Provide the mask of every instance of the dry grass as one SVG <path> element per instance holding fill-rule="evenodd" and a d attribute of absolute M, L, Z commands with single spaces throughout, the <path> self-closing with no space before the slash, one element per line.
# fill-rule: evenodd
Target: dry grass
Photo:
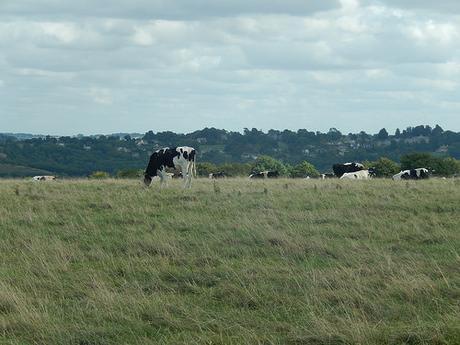
<path fill-rule="evenodd" d="M 179 181 L 174 181 L 169 189 L 159 190 L 157 185 L 145 191 L 137 181 L 63 181 L 44 184 L 10 180 L 0 181 L 0 344 L 7 344 L 292 344 L 336 345 L 343 344 L 460 344 L 460 182 L 455 180 L 434 180 L 421 182 L 365 181 L 320 181 L 286 180 L 254 181 L 229 179 L 214 183 L 207 180 L 197 181 L 192 190 L 181 190 Z"/>

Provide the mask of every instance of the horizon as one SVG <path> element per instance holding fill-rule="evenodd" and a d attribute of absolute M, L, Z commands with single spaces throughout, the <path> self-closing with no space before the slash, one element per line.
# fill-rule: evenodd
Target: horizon
<path fill-rule="evenodd" d="M 63 137 L 93 136 L 107 136 L 123 134 L 124 135 L 128 135 L 137 134 L 144 135 L 150 131 L 154 133 L 171 132 L 175 134 L 184 135 L 190 134 L 197 131 L 201 131 L 207 129 L 212 129 L 221 130 L 229 132 L 235 132 L 243 134 L 245 129 L 249 129 L 250 130 L 254 128 L 244 128 L 240 130 L 229 130 L 224 128 L 208 127 L 204 127 L 204 128 L 182 132 L 178 132 L 171 130 L 162 130 L 156 131 L 152 129 L 144 131 L 132 131 L 134 132 L 119 131 L 107 133 L 81 133 L 65 135 L 63 134 L 41 133 L 25 132 L 24 131 L 18 132 L 12 132 L 0 131 L 0 134 L 9 135 L 27 135 L 40 136 Z M 332 127 L 325 131 L 303 128 L 291 129 L 287 128 L 281 129 L 272 128 L 268 130 L 263 130 L 257 127 L 256 129 L 266 134 L 271 130 L 279 131 L 281 132 L 287 130 L 294 132 L 301 130 L 305 130 L 312 132 L 328 133 L 332 129 L 336 129 L 343 135 L 354 134 L 358 134 L 362 131 L 370 135 L 374 135 L 378 134 L 380 130 L 385 129 L 390 136 L 395 134 L 395 133 L 398 128 L 401 132 L 408 128 L 412 128 L 420 126 L 430 126 L 433 130 L 436 126 L 440 126 L 445 131 L 460 132 L 442 126 L 437 123 L 433 125 L 429 124 L 420 124 L 412 126 L 408 126 L 403 128 L 398 127 L 391 129 L 384 127 L 372 132 L 364 131 L 366 130 L 357 130 L 352 132 L 343 131 L 338 128 Z"/>

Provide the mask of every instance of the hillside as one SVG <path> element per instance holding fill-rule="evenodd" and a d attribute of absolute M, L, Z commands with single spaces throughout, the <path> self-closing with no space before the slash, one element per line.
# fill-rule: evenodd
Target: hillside
<path fill-rule="evenodd" d="M 52 173 L 51 172 L 44 170 L 28 167 L 9 164 L 0 164 L 0 177 L 27 177 L 35 175 L 49 175 Z"/>
<path fill-rule="evenodd" d="M 144 169 L 151 152 L 161 147 L 187 145 L 194 147 L 198 150 L 198 162 L 224 163 L 229 162 L 238 162 L 242 163 L 253 162 L 259 155 L 268 155 L 289 164 L 295 164 L 305 160 L 313 164 L 321 171 L 329 171 L 335 162 L 374 160 L 384 156 L 398 162 L 402 155 L 414 152 L 427 152 L 438 156 L 460 158 L 460 133 L 444 130 L 440 127 L 416 126 L 389 135 L 385 129 L 373 135 L 362 132 L 355 134 L 343 134 L 332 128 L 328 133 L 312 132 L 302 129 L 295 132 L 286 130 L 282 131 L 272 130 L 265 133 L 256 129 L 247 129 L 242 133 L 209 128 L 186 134 L 178 134 L 171 132 L 147 132 L 144 136 L 136 137 L 115 135 L 109 136 L 46 137 L 23 140 L 7 137 L 0 140 L 0 163 L 31 166 L 35 168 L 51 171 L 61 175 L 78 176 L 87 175 L 96 170 L 101 170 L 113 173 L 121 169 Z"/>
<path fill-rule="evenodd" d="M 421 344 L 453 345 L 460 342 L 460 263 L 458 253 L 460 242 L 458 207 L 460 184 L 455 179 L 397 183 L 392 181 L 303 181 L 299 180 L 255 181 L 229 179 L 215 184 L 204 178 L 196 182 L 192 190 L 181 190 L 179 180 L 160 192 L 157 185 L 149 190 L 142 189 L 137 181 L 72 181 L 39 184 L 30 182 L 0 181 L 0 319 L 0 344 L 144 344 L 222 344 L 337 345 L 350 344 L 373 345 Z"/>

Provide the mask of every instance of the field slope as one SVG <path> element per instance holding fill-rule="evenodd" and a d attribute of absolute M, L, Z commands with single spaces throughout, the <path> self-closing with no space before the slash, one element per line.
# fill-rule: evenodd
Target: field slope
<path fill-rule="evenodd" d="M 76 344 L 80 345 L 125 344 L 307 344 L 322 345 L 361 344 L 460 344 L 460 180 L 433 180 L 421 182 L 365 181 L 306 181 L 298 180 L 253 181 L 229 179 L 215 183 L 207 180 L 197 181 L 191 190 L 183 191 L 176 180 L 169 189 L 159 190 L 157 185 L 145 191 L 137 181 L 62 181 L 44 184 L 11 180 L 0 180 L 0 344 Z"/>

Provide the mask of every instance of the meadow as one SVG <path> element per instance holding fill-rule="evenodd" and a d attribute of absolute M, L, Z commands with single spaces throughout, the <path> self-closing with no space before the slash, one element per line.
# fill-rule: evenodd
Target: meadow
<path fill-rule="evenodd" d="M 250 181 L 246 179 L 229 179 L 215 182 L 200 178 L 189 191 L 181 189 L 179 181 L 172 181 L 169 188 L 160 190 L 157 183 L 147 190 L 134 180 L 72 180 L 42 183 L 19 180 L 0 180 L 0 344 L 65 344 L 88 345 L 119 344 L 281 344 L 293 345 L 395 344 L 460 344 L 460 179 L 399 182 L 386 180 L 354 181 L 286 180 Z"/>

